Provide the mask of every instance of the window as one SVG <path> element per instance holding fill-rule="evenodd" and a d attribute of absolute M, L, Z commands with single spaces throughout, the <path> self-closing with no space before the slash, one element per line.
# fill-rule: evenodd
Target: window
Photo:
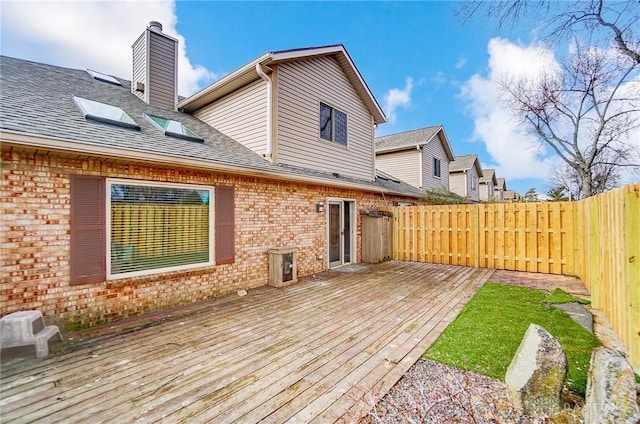
<path fill-rule="evenodd" d="M 140 130 L 139 125 L 120 108 L 110 105 L 75 96 L 74 97 L 74 101 L 87 120 L 88 119 L 123 127 Z"/>
<path fill-rule="evenodd" d="M 489 183 L 489 196 L 493 197 L 494 195 L 494 187 L 492 183 Z"/>
<path fill-rule="evenodd" d="M 471 190 L 476 190 L 477 178 L 475 176 L 471 176 Z"/>
<path fill-rule="evenodd" d="M 164 268 L 173 269 L 181 269 L 201 265 L 211 265 L 212 252 L 211 233 L 212 226 L 210 221 L 212 189 L 207 187 L 166 184 L 140 183 L 123 180 L 108 180 L 107 187 L 109 197 L 107 221 L 109 240 L 108 276 L 118 276 L 122 274 L 144 274 Z"/>
<path fill-rule="evenodd" d="M 148 119 L 151 122 L 167 136 L 169 136 L 192 141 L 203 142 L 205 141 L 179 121 L 172 120 L 152 115 L 145 115 Z"/>
<path fill-rule="evenodd" d="M 95 71 L 87 69 L 87 72 L 96 80 L 108 83 L 119 86 L 122 86 L 121 82 L 116 79 L 115 77 Z"/>
<path fill-rule="evenodd" d="M 441 176 L 441 163 L 440 159 L 436 158 L 434 158 L 434 164 L 433 175 L 436 177 L 440 178 Z"/>
<path fill-rule="evenodd" d="M 320 102 L 320 137 L 325 140 L 331 141 L 346 146 L 347 144 L 347 114 Z"/>
<path fill-rule="evenodd" d="M 216 187 L 110 179 L 93 176 L 74 175 L 71 180 L 71 284 L 81 284 L 103 281 L 107 279 L 138 276 L 234 262 L 234 191 L 232 187 Z"/>

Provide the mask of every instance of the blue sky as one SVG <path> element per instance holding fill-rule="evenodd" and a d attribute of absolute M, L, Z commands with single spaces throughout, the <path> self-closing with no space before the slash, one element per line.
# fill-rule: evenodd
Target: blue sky
<path fill-rule="evenodd" d="M 165 32 L 180 39 L 180 94 L 187 95 L 267 51 L 343 43 L 391 122 L 380 126 L 377 134 L 382 135 L 443 124 L 456 155 L 478 153 L 483 168 L 496 168 L 498 176 L 506 178 L 508 187 L 523 193 L 535 185 L 540 193 L 546 191 L 544 175 L 556 162 L 548 150 L 535 148 L 535 143 L 500 106 L 495 94 L 495 79 L 503 72 L 528 72 L 545 64 L 538 61 L 533 26 L 498 31 L 493 23 L 480 18 L 463 25 L 455 15 L 459 2 L 269 2 L 155 1 L 133 2 L 24 2 L 2 1 L 2 54 L 62 66 L 93 69 L 130 79 L 131 45 L 151 19 L 163 22 Z"/>

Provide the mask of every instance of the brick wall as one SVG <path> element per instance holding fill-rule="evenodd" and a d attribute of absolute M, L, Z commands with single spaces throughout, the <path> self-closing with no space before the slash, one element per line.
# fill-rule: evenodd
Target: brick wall
<path fill-rule="evenodd" d="M 377 207 L 406 199 L 365 192 L 184 169 L 156 167 L 88 158 L 79 159 L 46 154 L 12 150 L 2 152 L 1 211 L 0 230 L 2 234 L 0 259 L 2 267 L 0 295 L 1 315 L 19 310 L 38 309 L 51 321 L 67 329 L 87 327 L 163 308 L 179 305 L 236 291 L 266 285 L 268 276 L 268 249 L 290 245 L 298 247 L 298 275 L 302 276 L 326 270 L 326 214 L 316 212 L 315 205 L 329 197 L 355 199 L 357 210 Z M 74 286 L 69 285 L 69 232 L 70 208 L 69 179 L 71 174 L 86 174 L 145 180 L 208 185 L 231 185 L 235 187 L 236 224 L 235 233 L 236 255 L 234 264 L 224 265 Z M 358 213 L 357 224 L 357 253 L 360 260 L 360 218 Z"/>

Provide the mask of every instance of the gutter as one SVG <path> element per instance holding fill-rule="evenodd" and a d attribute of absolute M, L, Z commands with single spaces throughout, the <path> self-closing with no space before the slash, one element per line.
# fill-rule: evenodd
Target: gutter
<path fill-rule="evenodd" d="M 157 165 L 168 166 L 180 166 L 213 172 L 230 173 L 237 175 L 303 183 L 318 185 L 322 184 L 333 187 L 348 188 L 369 192 L 382 192 L 394 195 L 419 198 L 419 196 L 379 187 L 347 182 L 287 173 L 268 170 L 262 170 L 246 166 L 234 165 L 194 158 L 178 157 L 173 155 L 143 151 L 119 147 L 102 146 L 90 143 L 47 136 L 34 135 L 3 129 L 0 133 L 0 138 L 4 147 L 13 145 L 35 149 L 43 149 L 65 153 L 74 153 L 80 155 L 106 156 L 115 160 L 134 160 Z"/>
<path fill-rule="evenodd" d="M 266 151 L 264 156 L 269 160 L 271 160 L 273 144 L 272 135 L 272 120 L 273 116 L 272 95 L 272 81 L 270 77 L 264 72 L 260 63 L 256 63 L 255 67 L 256 71 L 261 78 L 266 82 L 267 88 L 267 122 L 266 129 L 267 135 L 266 140 Z"/>

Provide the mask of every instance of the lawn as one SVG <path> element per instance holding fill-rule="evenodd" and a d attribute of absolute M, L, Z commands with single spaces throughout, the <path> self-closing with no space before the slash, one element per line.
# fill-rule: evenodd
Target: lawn
<path fill-rule="evenodd" d="M 458 316 L 425 353 L 422 357 L 499 379 L 504 381 L 506 371 L 530 323 L 534 323 L 543 327 L 558 340 L 564 349 L 568 360 L 568 374 L 564 385 L 574 393 L 584 396 L 586 388 L 587 376 L 592 350 L 600 344 L 594 335 L 585 330 L 562 311 L 551 304 L 578 300 L 559 290 L 555 290 L 551 293 L 540 290 L 494 283 L 486 283 L 468 303 Z"/>

